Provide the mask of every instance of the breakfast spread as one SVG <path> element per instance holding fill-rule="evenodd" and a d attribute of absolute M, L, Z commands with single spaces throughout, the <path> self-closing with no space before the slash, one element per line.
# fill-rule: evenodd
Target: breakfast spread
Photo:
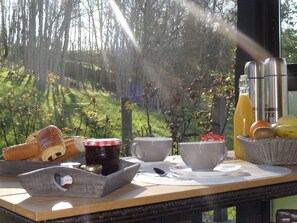
<path fill-rule="evenodd" d="M 84 151 L 84 138 L 80 136 L 69 137 L 63 138 L 63 134 L 59 128 L 53 125 L 50 125 L 28 136 L 25 143 L 3 148 L 2 152 L 4 160 L 19 160 L 42 161 L 57 161 L 61 162 L 79 153 Z"/>

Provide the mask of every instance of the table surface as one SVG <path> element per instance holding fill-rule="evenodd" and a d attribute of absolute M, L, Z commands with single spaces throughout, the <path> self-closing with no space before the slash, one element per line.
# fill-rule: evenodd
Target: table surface
<path fill-rule="evenodd" d="M 10 211 L 36 221 L 40 221 L 67 217 L 107 211 L 125 208 L 128 208 L 177 200 L 219 194 L 272 185 L 278 185 L 284 183 L 297 181 L 297 166 L 288 166 L 292 173 L 282 176 L 265 177 L 256 179 L 250 179 L 246 181 L 225 184 L 213 185 L 177 186 L 151 184 L 133 181 L 129 184 L 99 199 L 79 198 L 57 197 L 31 197 L 22 187 L 15 177 L 0 177 L 0 207 L 4 208 Z M 227 162 L 241 164 L 246 161 L 238 160 L 225 161 Z"/>

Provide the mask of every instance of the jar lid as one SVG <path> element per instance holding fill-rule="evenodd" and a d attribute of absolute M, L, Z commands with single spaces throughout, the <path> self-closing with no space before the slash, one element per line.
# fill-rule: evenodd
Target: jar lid
<path fill-rule="evenodd" d="M 85 146 L 115 146 L 120 145 L 122 144 L 121 140 L 120 140 L 116 138 L 107 138 L 103 139 L 87 139 L 84 143 Z"/>
<path fill-rule="evenodd" d="M 92 166 L 82 165 L 81 164 L 80 169 L 87 170 L 85 171 L 91 172 L 96 174 L 100 174 L 102 170 L 102 165 L 98 164 L 100 165 L 90 165 Z"/>

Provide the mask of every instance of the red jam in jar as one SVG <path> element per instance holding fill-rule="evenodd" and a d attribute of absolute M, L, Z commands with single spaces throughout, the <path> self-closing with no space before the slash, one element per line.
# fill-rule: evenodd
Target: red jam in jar
<path fill-rule="evenodd" d="M 98 164 L 102 165 L 102 172 L 101 170 L 102 175 L 108 175 L 119 170 L 119 165 L 120 149 L 121 143 L 122 145 L 121 140 L 114 138 L 108 138 L 104 139 L 87 139 L 84 144 L 85 146 L 85 154 L 86 166 L 98 165 Z"/>

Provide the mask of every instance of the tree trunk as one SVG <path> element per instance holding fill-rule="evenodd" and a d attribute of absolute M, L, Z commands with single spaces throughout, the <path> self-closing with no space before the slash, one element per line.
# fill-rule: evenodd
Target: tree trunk
<path fill-rule="evenodd" d="M 7 58 L 8 54 L 8 50 L 7 35 L 6 22 L 5 3 L 4 5 L 3 0 L 0 1 L 1 13 L 2 26 L 1 29 L 1 42 L 3 46 L 4 52 L 2 56 L 4 57 L 2 58 Z"/>
<path fill-rule="evenodd" d="M 63 84 L 65 76 L 65 68 L 67 53 L 69 41 L 69 34 L 71 18 L 71 15 L 74 7 L 75 1 L 69 0 L 68 0 L 66 6 L 64 19 L 61 29 L 61 31 L 63 26 L 64 32 L 64 36 L 63 49 L 60 64 L 61 62 L 60 67 L 61 65 L 60 72 L 61 80 L 62 84 Z"/>

